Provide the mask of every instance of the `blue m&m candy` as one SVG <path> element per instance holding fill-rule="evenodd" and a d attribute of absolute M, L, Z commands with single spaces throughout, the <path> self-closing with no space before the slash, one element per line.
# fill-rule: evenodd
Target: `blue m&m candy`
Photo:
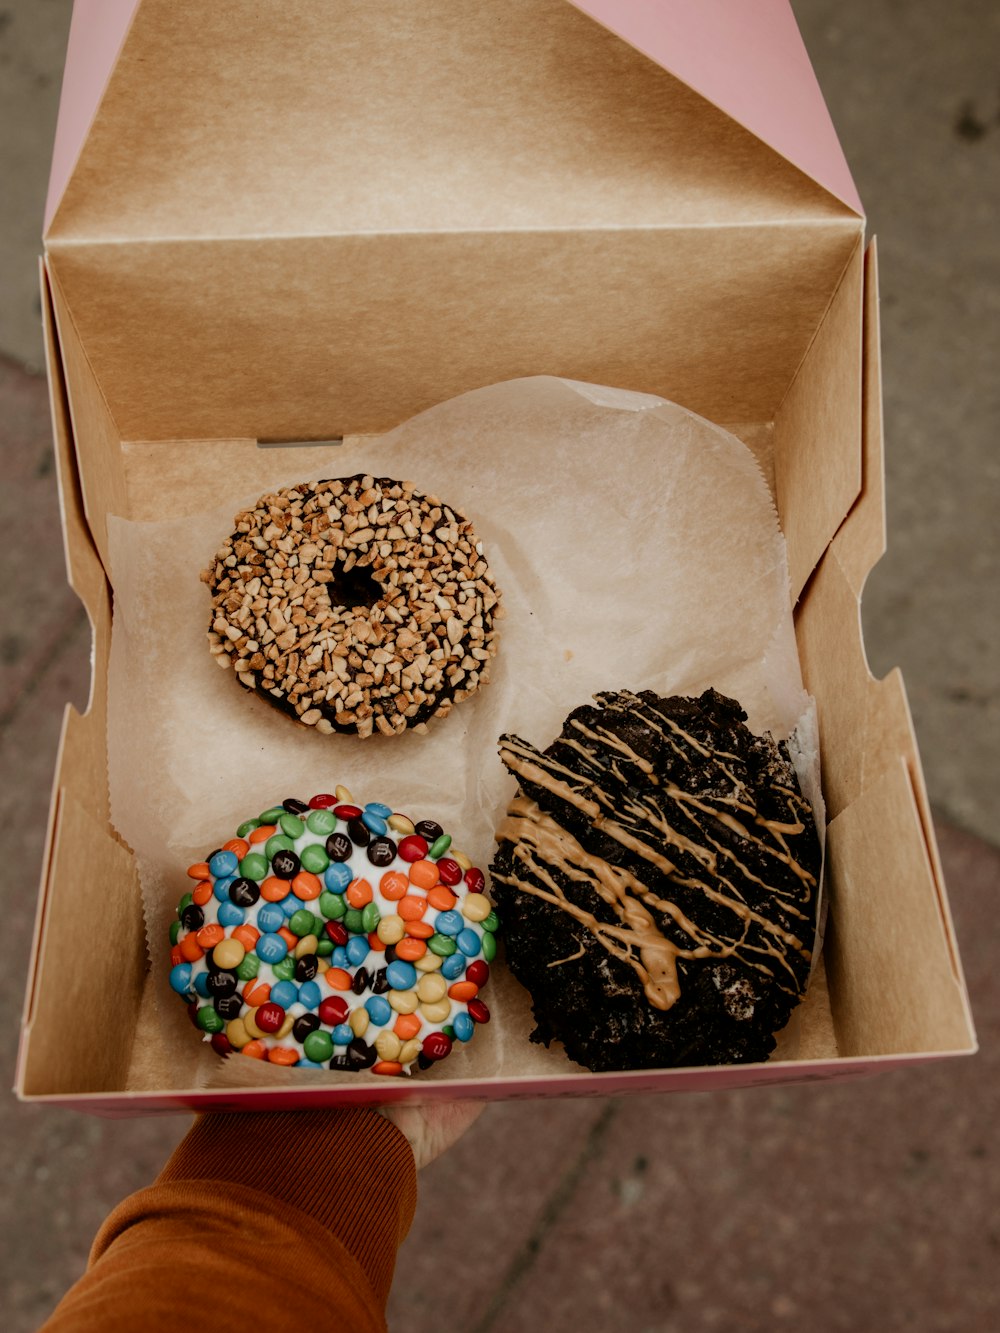
<path fill-rule="evenodd" d="M 279 934 L 265 934 L 257 941 L 256 952 L 261 961 L 272 965 L 280 961 L 287 955 L 288 947 L 284 939 Z"/>
<path fill-rule="evenodd" d="M 285 917 L 280 905 L 272 903 L 267 903 L 261 906 L 257 914 L 256 923 L 257 929 L 267 935 L 278 931 L 284 923 Z"/>
<path fill-rule="evenodd" d="M 417 972 L 413 964 L 400 960 L 396 960 L 388 964 L 386 971 L 386 979 L 392 989 L 401 990 L 408 990 L 416 984 L 417 978 Z"/>
<path fill-rule="evenodd" d="M 349 867 L 343 862 L 335 862 L 328 867 L 324 874 L 324 882 L 327 889 L 334 894 L 342 894 L 351 882 L 353 876 Z"/>
<path fill-rule="evenodd" d="M 346 956 L 349 963 L 354 966 L 362 965 L 367 957 L 370 950 L 367 936 L 352 936 L 346 946 Z"/>
<path fill-rule="evenodd" d="M 461 1011 L 453 1017 L 452 1024 L 455 1036 L 461 1041 L 466 1042 L 470 1040 L 474 1032 L 475 1024 L 472 1018 L 465 1011 Z"/>
<path fill-rule="evenodd" d="M 466 923 L 460 912 L 453 910 L 439 912 L 434 925 L 437 933 L 456 938 L 464 928 Z"/>
<path fill-rule="evenodd" d="M 225 877 L 230 877 L 235 875 L 239 865 L 239 860 L 235 853 L 228 851 L 217 851 L 208 863 L 210 873 L 214 878 Z"/>
<path fill-rule="evenodd" d="M 190 991 L 192 982 L 192 969 L 191 964 L 183 962 L 174 966 L 171 970 L 169 980 L 171 988 L 179 994 L 185 995 Z"/>
<path fill-rule="evenodd" d="M 297 1002 L 299 997 L 299 989 L 292 981 L 280 981 L 271 987 L 270 1000 L 274 1003 L 279 1005 L 286 1010 L 293 1004 Z"/>
<path fill-rule="evenodd" d="M 481 947 L 481 940 L 479 934 L 469 926 L 460 931 L 456 938 L 457 945 L 463 955 L 470 958 L 475 957 L 479 954 Z"/>
<path fill-rule="evenodd" d="M 226 899 L 220 903 L 217 914 L 219 924 L 225 927 L 234 927 L 242 924 L 245 919 L 245 913 L 243 909 L 230 901 L 227 893 Z"/>
<path fill-rule="evenodd" d="M 459 951 L 445 958 L 440 969 L 441 975 L 451 982 L 462 977 L 466 968 L 466 959 L 464 954 Z"/>
<path fill-rule="evenodd" d="M 371 996 L 365 1003 L 365 1007 L 372 1022 L 379 1026 L 383 1026 L 388 1023 L 393 1013 L 391 1006 L 383 996 Z"/>
<path fill-rule="evenodd" d="M 235 881 L 235 876 L 226 876 L 216 879 L 213 889 L 213 894 L 217 901 L 223 902 L 229 900 L 229 888 Z"/>

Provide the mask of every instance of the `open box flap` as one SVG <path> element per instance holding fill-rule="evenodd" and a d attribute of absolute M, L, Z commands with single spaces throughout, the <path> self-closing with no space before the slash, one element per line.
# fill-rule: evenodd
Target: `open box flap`
<path fill-rule="evenodd" d="M 341 0 L 335 11 L 299 0 L 252 8 L 244 1 L 142 0 L 127 23 L 126 7 L 99 7 L 110 45 L 126 36 L 47 236 L 50 266 L 106 411 L 120 438 L 131 440 L 262 436 L 292 440 L 384 431 L 439 400 L 500 380 L 546 373 L 660 394 L 716 420 L 771 421 L 820 323 L 864 226 L 856 212 L 691 87 L 565 0 L 421 0 Z M 84 99 L 73 100 L 72 60 L 87 56 L 77 31 L 64 101 L 82 124 Z M 706 383 L 707 360 L 730 369 Z"/>
<path fill-rule="evenodd" d="M 571 0 L 579 8 L 711 101 L 860 215 L 863 208 L 788 0 L 696 0 Z"/>
<path fill-rule="evenodd" d="M 705 6 L 644 3 L 590 4 L 596 18 L 611 8 L 623 40 L 564 0 L 480 0 L 472 7 L 445 0 L 341 0 L 332 23 L 328 8 L 298 1 L 262 6 L 237 0 L 205 6 L 198 0 L 77 0 L 49 204 L 49 244 L 187 237 L 255 237 L 351 233 L 684 225 L 841 218 L 857 222 L 857 207 L 840 153 L 786 0 L 769 0 L 762 23 L 733 0 Z M 816 133 L 820 184 L 806 173 L 812 165 L 802 144 Z M 113 65 L 102 96 L 100 76 Z"/>
<path fill-rule="evenodd" d="M 44 218 L 44 229 L 47 230 L 70 177 L 113 69 L 139 0 L 74 0 L 65 62 Z"/>

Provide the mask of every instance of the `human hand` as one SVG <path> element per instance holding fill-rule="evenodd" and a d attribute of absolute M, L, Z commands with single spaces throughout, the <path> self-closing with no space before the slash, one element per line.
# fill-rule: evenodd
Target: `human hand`
<path fill-rule="evenodd" d="M 420 1106 L 402 1102 L 394 1106 L 382 1108 L 382 1112 L 406 1137 L 412 1149 L 418 1170 L 430 1163 L 460 1138 L 484 1110 L 486 1102 L 466 1100 L 462 1101 L 437 1101 Z"/>

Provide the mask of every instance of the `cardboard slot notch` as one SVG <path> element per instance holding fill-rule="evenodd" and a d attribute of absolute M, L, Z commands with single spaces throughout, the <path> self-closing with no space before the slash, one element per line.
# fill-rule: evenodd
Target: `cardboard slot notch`
<path fill-rule="evenodd" d="M 80 463 L 77 452 L 66 371 L 60 351 L 52 293 L 47 267 L 43 259 L 39 265 L 40 294 L 42 310 L 42 326 L 48 371 L 49 401 L 58 492 L 62 517 L 62 535 L 68 583 L 79 598 L 91 622 L 92 638 L 96 638 L 96 623 L 99 617 L 99 607 L 110 599 L 105 571 L 86 518 Z M 87 712 L 93 706 L 94 680 L 92 673 Z"/>
<path fill-rule="evenodd" d="M 860 600 L 867 576 L 886 550 L 886 524 L 883 417 L 881 383 L 881 344 L 879 311 L 877 243 L 874 237 L 867 246 L 864 259 L 864 290 L 862 314 L 861 427 L 861 478 L 858 496 L 838 528 L 833 540 L 843 570 Z"/>
<path fill-rule="evenodd" d="M 50 363 L 56 365 L 63 388 L 63 400 L 53 404 L 60 480 L 69 506 L 65 526 L 70 581 L 95 620 L 97 571 L 87 557 L 87 547 L 98 557 L 103 581 L 107 581 L 107 514 L 125 512 L 126 501 L 119 431 L 96 378 L 49 257 L 44 264 L 44 308 L 49 310 Z M 79 453 L 84 448 L 90 455 L 90 466 L 84 466 Z"/>
<path fill-rule="evenodd" d="M 774 418 L 776 500 L 787 543 L 792 596 L 795 600 L 862 489 L 861 462 L 856 442 L 861 434 L 860 368 L 862 359 L 861 321 L 864 287 L 862 240 L 858 237 L 832 297 Z"/>
<path fill-rule="evenodd" d="M 337 436 L 324 439 L 306 440 L 292 440 L 281 438 L 257 438 L 257 445 L 259 449 L 315 448 L 334 448 L 344 445 L 344 436 Z"/>

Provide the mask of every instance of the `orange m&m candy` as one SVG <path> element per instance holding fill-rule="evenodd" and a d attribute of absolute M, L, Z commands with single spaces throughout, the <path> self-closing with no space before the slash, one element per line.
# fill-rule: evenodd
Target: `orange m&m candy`
<path fill-rule="evenodd" d="M 391 901 L 401 900 L 407 893 L 409 886 L 409 881 L 405 875 L 397 871 L 390 871 L 383 875 L 379 884 L 379 888 L 383 897 Z"/>
<path fill-rule="evenodd" d="M 430 906 L 440 911 L 448 911 L 455 907 L 458 900 L 449 888 L 439 883 L 438 885 L 430 889 L 427 895 L 427 901 Z"/>
<path fill-rule="evenodd" d="M 437 867 L 433 862 L 426 860 L 420 860 L 411 864 L 408 871 L 410 883 L 415 886 L 426 890 L 434 887 L 440 881 Z"/>
<path fill-rule="evenodd" d="M 373 895 L 371 884 L 363 878 L 358 878 L 351 881 L 345 892 L 345 896 L 350 906 L 358 909 L 362 908 L 372 901 Z"/>

